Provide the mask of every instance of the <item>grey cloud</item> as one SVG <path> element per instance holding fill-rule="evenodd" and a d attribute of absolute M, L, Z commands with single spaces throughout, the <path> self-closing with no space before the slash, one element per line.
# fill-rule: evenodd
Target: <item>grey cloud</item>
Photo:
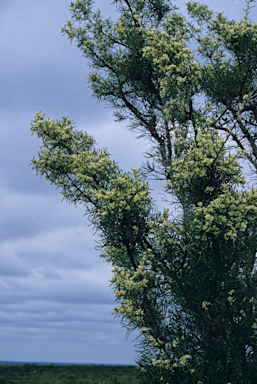
<path fill-rule="evenodd" d="M 8 240 L 13 241 L 19 238 L 29 238 L 36 235 L 37 233 L 48 230 L 53 227 L 62 228 L 72 226 L 86 225 L 85 233 L 90 233 L 87 227 L 88 223 L 85 217 L 83 217 L 85 210 L 82 206 L 75 207 L 66 202 L 62 201 L 62 195 L 53 189 L 53 195 L 49 194 L 43 194 L 44 190 L 38 195 L 19 192 L 13 192 L 7 189 L 2 188 L 0 195 L 1 220 L 0 223 L 0 241 Z M 44 181 L 46 185 L 48 183 Z"/>
<path fill-rule="evenodd" d="M 1 346 L 0 357 L 1 361 L 7 361 L 6 356 L 13 356 L 13 361 L 44 362 L 90 363 L 93 364 L 111 364 L 115 361 L 116 364 L 134 364 L 134 358 L 135 354 L 134 350 L 133 341 L 125 339 L 126 332 L 118 326 L 114 331 L 105 333 L 108 336 L 99 339 L 92 330 L 81 332 L 74 337 L 73 333 L 69 335 L 65 331 L 65 339 L 62 331 L 59 339 L 52 338 L 49 334 L 38 335 L 38 333 L 34 333 L 23 338 L 20 334 L 15 334 L 11 340 L 3 339 Z M 86 338 L 91 335 L 90 339 Z"/>
<path fill-rule="evenodd" d="M 53 8 L 49 14 L 49 6 L 42 3 L 20 2 L 16 1 L 7 14 L 0 16 L 2 31 L 0 38 L 2 55 L 5 59 L 0 65 L 0 72 L 1 86 L 3 91 L 1 103 L 3 108 L 10 108 L 17 111 L 25 108 L 32 111 L 31 119 L 38 110 L 48 113 L 54 118 L 60 117 L 64 114 L 74 118 L 88 113 L 88 122 L 99 120 L 107 116 L 106 111 L 101 106 L 102 114 L 91 112 L 99 110 L 99 106 L 91 97 L 91 92 L 87 86 L 88 67 L 86 61 L 82 59 L 82 55 L 75 46 L 68 41 L 67 37 L 61 35 L 60 30 L 69 14 L 68 9 L 68 1 L 66 8 L 62 5 L 58 7 L 58 2 L 52 2 Z M 16 24 L 11 22 L 16 16 Z M 21 11 L 24 18 L 19 17 Z"/>
<path fill-rule="evenodd" d="M 41 268 L 34 268 L 23 278 L 20 272 L 21 277 L 18 279 L 14 277 L 18 274 L 14 273 L 2 276 L 2 283 L 4 288 L 0 293 L 1 302 L 5 302 L 12 297 L 15 300 L 23 302 L 30 300 L 43 300 L 66 303 L 107 303 L 113 301 L 113 294 L 108 282 L 111 276 L 110 269 L 107 265 L 95 260 L 95 264 L 94 268 L 85 270 L 63 269 L 60 267 L 53 270 L 58 276 L 57 278 L 46 278 Z"/>
<path fill-rule="evenodd" d="M 62 310 L 59 314 L 60 304 L 58 304 L 57 309 L 51 313 L 47 313 L 41 317 L 34 314 L 15 312 L 12 320 L 8 322 L 8 316 L 3 319 L 0 312 L 0 334 L 2 346 L 0 353 L 0 359 L 3 360 L 3 349 L 16 357 L 16 361 L 23 360 L 22 355 L 27 348 L 26 355 L 30 361 L 56 361 L 81 362 L 96 363 L 100 361 L 102 363 L 112 363 L 114 357 L 116 363 L 133 363 L 133 353 L 132 340 L 125 341 L 125 330 L 121 328 L 118 321 L 113 319 L 111 313 L 112 305 L 86 305 L 74 310 L 74 304 L 71 304 L 71 308 L 68 306 L 63 306 Z M 40 354 L 44 345 L 45 350 L 45 354 Z M 69 352 L 68 354 L 66 346 L 69 342 Z M 14 349 L 13 339 L 16 341 Z M 32 357 L 32 351 L 35 353 Z M 111 352 L 112 358 L 109 357 Z"/>
<path fill-rule="evenodd" d="M 55 305 L 55 308 L 51 307 L 51 302 L 43 302 L 42 309 L 44 305 L 44 311 L 36 312 L 34 309 L 34 302 L 29 300 L 26 310 L 24 310 L 25 305 L 20 306 L 16 305 L 10 311 L 6 307 L 4 312 L 0 310 L 0 321 L 2 325 L 8 327 L 16 325 L 20 328 L 26 328 L 26 324 L 28 324 L 32 327 L 41 327 L 51 329 L 53 330 L 57 328 L 79 330 L 85 329 L 85 324 L 88 323 L 92 329 L 99 330 L 103 324 L 107 323 L 109 328 L 114 327 L 120 322 L 116 319 L 113 319 L 112 312 L 113 305 L 109 304 L 86 304 L 77 306 L 73 303 L 69 304 Z M 12 315 L 10 320 L 10 314 Z"/>
<path fill-rule="evenodd" d="M 101 147 L 110 146 L 110 151 L 117 161 L 121 155 L 120 165 L 126 168 L 136 167 L 142 151 L 138 144 L 133 145 L 133 134 L 126 134 L 125 129 L 112 122 L 112 111 L 96 103 L 87 87 L 88 70 L 80 52 L 60 32 L 60 28 L 69 17 L 68 5 L 61 0 L 48 1 L 39 3 L 26 0 L 21 3 L 16 0 L 5 4 L 4 12 L 0 14 L 2 31 L 0 41 L 3 60 L 0 64 L 1 98 L 0 153 L 0 204 L 1 210 L 0 233 L 0 335 L 1 341 L 0 360 L 51 361 L 110 363 L 133 363 L 133 345 L 125 340 L 125 330 L 121 328 L 119 318 L 113 319 L 114 295 L 109 283 L 112 269 L 100 259 L 94 248 L 93 232 L 86 219 L 82 205 L 77 208 L 61 201 L 62 196 L 44 180 L 36 176 L 29 166 L 32 157 L 37 155 L 40 141 L 30 134 L 29 126 L 36 112 L 41 110 L 47 118 L 59 118 L 64 114 L 76 122 L 76 128 L 89 131 L 93 134 Z M 134 164 L 130 164 L 124 155 L 127 145 L 133 146 Z M 119 143 L 119 139 L 126 138 L 126 143 Z M 102 129 L 103 123 L 109 134 Z"/>
<path fill-rule="evenodd" d="M 65 115 L 73 120 L 77 129 L 89 132 L 96 140 L 100 148 L 107 147 L 112 156 L 119 164 L 121 168 L 128 171 L 141 165 L 146 142 L 139 140 L 135 141 L 136 134 L 126 130 L 126 125 L 113 122 L 112 111 L 93 99 L 87 85 L 88 66 L 80 51 L 61 34 L 60 29 L 70 17 L 68 8 L 69 0 L 47 0 L 43 2 L 24 0 L 0 0 L 1 46 L 0 79 L 1 84 L 0 127 L 0 206 L 1 210 L 0 233 L 0 337 L 1 341 L 0 360 L 99 363 L 133 363 L 135 352 L 132 339 L 125 341 L 126 330 L 120 327 L 120 319 L 113 316 L 114 294 L 109 282 L 112 268 L 99 259 L 99 252 L 94 249 L 93 233 L 84 214 L 83 206 L 75 207 L 61 201 L 62 195 L 44 180 L 39 178 L 29 166 L 32 157 L 37 155 L 40 143 L 36 136 L 31 136 L 29 127 L 36 112 L 42 110 L 46 118 L 57 119 Z M 225 13 L 230 13 L 238 19 L 242 14 L 243 3 L 239 1 L 217 1 L 208 1 L 217 10 L 224 9 Z M 109 0 L 97 0 L 96 4 L 108 16 L 114 13 L 114 6 L 109 5 Z M 160 208 L 164 205 L 159 194 L 153 193 Z M 162 191 L 160 183 L 153 183 L 158 192 Z M 252 11 L 252 18 L 256 13 L 256 6 Z"/>
<path fill-rule="evenodd" d="M 19 258 L 15 252 L 7 245 L 0 248 L 0 276 L 18 276 L 20 277 L 29 276 L 30 272 L 30 269 L 28 265 L 24 261 Z"/>
<path fill-rule="evenodd" d="M 43 232 L 41 227 L 41 232 L 30 238 L 26 237 L 19 238 L 15 240 L 10 240 L 0 243 L 0 252 L 4 255 L 6 255 L 5 249 L 9 249 L 9 251 L 18 255 L 20 259 L 27 263 L 34 268 L 40 268 L 45 265 L 47 271 L 51 268 L 61 268 L 69 270 L 86 270 L 93 267 L 98 256 L 98 252 L 94 249 L 95 243 L 93 236 L 93 231 L 86 226 L 73 226 L 71 227 L 55 227 L 50 230 Z"/>

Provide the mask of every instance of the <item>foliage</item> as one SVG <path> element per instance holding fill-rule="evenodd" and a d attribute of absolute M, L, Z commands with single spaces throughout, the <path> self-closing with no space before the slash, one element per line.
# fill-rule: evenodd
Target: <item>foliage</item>
<path fill-rule="evenodd" d="M 246 185 L 240 162 L 242 158 L 247 159 L 255 173 L 257 169 L 256 130 L 257 119 L 256 106 L 257 25 L 249 21 L 249 12 L 252 1 L 248 0 L 244 19 L 239 22 L 230 21 L 220 13 L 216 15 L 206 6 L 190 2 L 187 7 L 190 18 L 186 20 L 171 4 L 163 0 L 115 0 L 121 15 L 117 22 L 102 19 L 100 11 L 93 13 L 91 0 L 79 0 L 71 4 L 72 18 L 62 30 L 75 40 L 95 71 L 90 76 L 94 96 L 106 101 L 113 107 L 118 120 L 129 120 L 130 127 L 151 141 L 152 147 L 145 166 L 130 173 L 122 172 L 106 151 L 97 149 L 94 140 L 85 133 L 75 131 L 71 121 L 65 117 L 60 121 L 46 119 L 38 112 L 30 128 L 43 140 L 39 158 L 32 160 L 35 170 L 60 188 L 65 199 L 75 204 L 84 204 L 91 221 L 100 234 L 103 251 L 102 257 L 114 267 L 112 280 L 118 305 L 114 310 L 128 330 L 140 329 L 138 365 L 143 383 L 255 383 L 257 378 L 256 334 L 257 324 L 256 304 L 257 190 Z M 164 182 L 165 193 L 178 204 L 179 209 L 176 215 L 166 209 L 162 212 L 158 211 L 151 198 L 146 177 L 149 173 Z M 199 105 L 199 95 L 205 101 Z M 199 53 L 192 52 L 195 46 Z"/>
<path fill-rule="evenodd" d="M 12 365 L 14 364 L 0 364 L 0 383 L 3 384 L 57 384 L 55 383 L 64 384 L 137 384 L 138 382 L 136 369 L 132 366 L 115 366 L 93 365 L 65 365 L 61 366 L 53 364 L 48 365 L 30 364 Z"/>
<path fill-rule="evenodd" d="M 79 0 L 71 3 L 72 20 L 69 20 L 63 30 L 71 40 L 75 39 L 84 56 L 88 58 L 94 71 L 90 76 L 92 90 L 95 97 L 100 100 L 104 100 L 112 106 L 118 120 L 129 119 L 131 127 L 152 140 L 157 148 L 159 160 L 163 174 L 167 177 L 166 170 L 174 154 L 172 150 L 174 140 L 178 135 L 181 140 L 191 134 L 196 135 L 198 130 L 207 124 L 222 132 L 226 132 L 240 148 L 245 150 L 245 155 L 253 169 L 257 170 L 257 149 L 256 144 L 257 104 L 252 92 L 256 85 L 257 53 L 256 43 L 257 35 L 257 24 L 253 24 L 249 19 L 249 10 L 252 0 L 248 0 L 244 18 L 240 22 L 230 21 L 221 13 L 215 15 L 206 5 L 188 2 L 187 6 L 190 19 L 186 20 L 168 0 L 114 0 L 121 15 L 117 22 L 102 19 L 100 11 L 93 13 L 91 0 Z M 205 103 L 199 106 L 199 96 L 204 97 Z M 243 102 L 248 98 L 248 103 Z"/>

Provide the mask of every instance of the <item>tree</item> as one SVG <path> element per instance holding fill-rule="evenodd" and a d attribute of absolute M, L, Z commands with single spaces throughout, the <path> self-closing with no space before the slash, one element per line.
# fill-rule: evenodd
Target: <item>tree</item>
<path fill-rule="evenodd" d="M 140 330 L 138 363 L 143 383 L 255 383 L 257 378 L 256 332 L 257 326 L 256 300 L 257 278 L 255 269 L 257 245 L 257 189 L 251 188 L 245 183 L 240 160 L 245 158 L 256 173 L 256 107 L 257 25 L 248 20 L 252 0 L 248 0 L 244 18 L 241 22 L 229 21 L 222 14 L 214 15 L 207 6 L 188 3 L 189 20 L 178 13 L 176 8 L 164 0 L 115 0 L 121 16 L 118 21 L 104 20 L 99 12 L 93 13 L 91 0 L 71 2 L 72 21 L 68 21 L 63 30 L 71 39 L 75 39 L 95 71 L 90 76 L 94 97 L 107 101 L 114 109 L 117 120 L 128 120 L 131 128 L 152 141 L 152 149 L 147 155 L 147 164 L 131 173 L 122 172 L 106 151 L 97 149 L 93 138 L 82 132 L 75 131 L 70 120 L 64 117 L 61 121 L 45 119 L 41 113 L 37 113 L 31 128 L 43 141 L 38 159 L 32 160 L 35 170 L 59 187 L 65 199 L 75 204 L 80 203 L 85 205 L 89 218 L 99 232 L 103 249 L 102 257 L 114 267 L 112 280 L 118 305 L 114 310 L 128 331 Z M 168 208 L 160 213 L 151 198 L 147 178 L 150 174 L 165 182 L 165 194 L 175 200 L 180 212 L 174 218 Z M 199 96 L 204 100 L 200 105 Z"/>

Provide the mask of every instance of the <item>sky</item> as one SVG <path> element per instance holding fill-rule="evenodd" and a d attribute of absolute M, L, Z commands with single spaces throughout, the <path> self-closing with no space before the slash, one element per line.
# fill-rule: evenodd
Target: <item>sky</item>
<path fill-rule="evenodd" d="M 61 28 L 70 17 L 69 0 L 0 0 L 0 48 L 1 52 L 0 69 L 0 204 L 1 211 L 0 228 L 0 361 L 45 362 L 56 362 L 95 364 L 135 364 L 135 339 L 138 333 L 134 332 L 126 339 L 126 330 L 121 326 L 119 317 L 114 319 L 113 310 L 115 304 L 113 291 L 110 285 L 112 267 L 99 258 L 99 252 L 95 249 L 97 237 L 84 214 L 83 206 L 76 207 L 63 201 L 60 193 L 46 181 L 37 177 L 30 165 L 31 159 L 37 156 L 40 144 L 36 136 L 32 136 L 29 128 L 37 110 L 43 112 L 46 118 L 56 119 L 66 115 L 74 121 L 77 129 L 86 131 L 95 137 L 99 147 L 106 147 L 123 170 L 140 167 L 146 144 L 141 140 L 135 140 L 136 135 L 127 129 L 125 125 L 113 122 L 113 112 L 92 98 L 88 83 L 89 68 L 80 51 L 61 32 Z M 207 0 L 212 9 L 239 20 L 245 5 L 243 0 Z M 107 0 L 99 0 L 95 3 L 107 17 L 113 14 L 114 6 Z M 257 6 L 251 13 L 251 19 L 256 20 Z M 177 1 L 177 5 L 184 9 L 184 2 Z"/>

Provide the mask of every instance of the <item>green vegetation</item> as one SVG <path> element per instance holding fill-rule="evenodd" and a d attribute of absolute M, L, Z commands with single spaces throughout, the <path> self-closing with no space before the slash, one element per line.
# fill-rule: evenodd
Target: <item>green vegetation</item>
<path fill-rule="evenodd" d="M 135 366 L 116 366 L 94 365 L 72 365 L 60 366 L 53 364 L 48 365 L 24 364 L 22 365 L 0 364 L 0 384 L 138 384 L 137 373 Z"/>

